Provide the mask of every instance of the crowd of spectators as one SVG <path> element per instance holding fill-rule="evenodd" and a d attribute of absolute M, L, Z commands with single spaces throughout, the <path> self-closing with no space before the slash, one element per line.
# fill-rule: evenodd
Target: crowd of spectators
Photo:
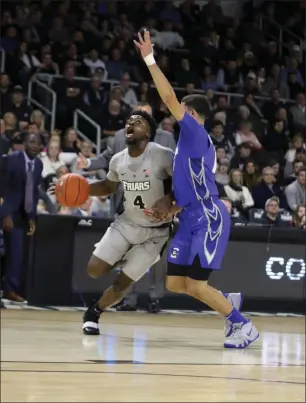
<path fill-rule="evenodd" d="M 133 45 L 133 39 L 137 31 L 145 27 L 150 30 L 155 45 L 156 59 L 160 67 L 176 89 L 178 97 L 198 91 L 205 91 L 211 106 L 211 114 L 205 125 L 216 148 L 218 164 L 216 178 L 220 193 L 230 203 L 234 222 L 248 222 L 305 227 L 305 185 L 306 145 L 305 52 L 298 43 L 284 36 L 282 45 L 273 39 L 273 29 L 259 30 L 255 16 L 260 12 L 284 25 L 303 39 L 305 4 L 297 2 L 288 7 L 287 1 L 276 7 L 273 2 L 264 3 L 260 10 L 254 10 L 249 2 L 242 11 L 241 18 L 227 18 L 216 0 L 210 0 L 201 8 L 194 0 L 185 0 L 177 8 L 173 2 L 81 2 L 61 1 L 56 8 L 50 1 L 5 4 L 1 17 L 2 32 L 1 47 L 5 53 L 5 70 L 1 73 L 0 90 L 1 99 L 0 154 L 23 149 L 24 133 L 40 133 L 43 147 L 40 157 L 43 163 L 41 190 L 38 212 L 110 217 L 109 198 L 91 199 L 80 209 L 59 208 L 48 192 L 49 184 L 68 172 L 76 172 L 75 162 L 79 151 L 88 158 L 94 156 L 94 136 L 89 127 L 84 129 L 90 140 L 81 140 L 72 126 L 74 109 L 81 109 L 102 127 L 102 148 L 111 145 L 115 133 L 124 126 L 125 119 L 139 102 L 149 102 L 159 126 L 178 139 L 178 126 L 152 86 L 147 70 Z M 56 130 L 50 132 L 50 120 L 41 110 L 32 108 L 26 98 L 29 82 L 43 73 L 57 76 L 52 79 L 51 88 L 57 93 Z M 104 172 L 85 172 L 91 181 L 103 177 Z M 234 94 L 229 98 L 224 91 Z M 85 81 L 77 77 L 88 77 Z"/>

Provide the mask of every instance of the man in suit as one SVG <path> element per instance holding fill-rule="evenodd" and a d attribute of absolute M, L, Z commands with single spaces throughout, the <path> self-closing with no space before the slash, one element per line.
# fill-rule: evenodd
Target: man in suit
<path fill-rule="evenodd" d="M 4 286 L 4 298 L 16 302 L 23 303 L 26 301 L 20 295 L 20 288 L 23 277 L 24 241 L 25 234 L 32 236 L 35 231 L 35 222 L 36 212 L 39 196 L 39 191 L 38 187 L 41 181 L 42 165 L 41 160 L 37 157 L 41 150 L 41 139 L 39 135 L 35 134 L 26 134 L 24 142 L 24 151 L 17 151 L 1 158 L 6 159 L 6 188 L 3 202 L 0 213 L 2 218 L 2 224 L 6 240 L 6 266 Z"/>
<path fill-rule="evenodd" d="M 112 156 L 126 148 L 126 140 L 123 128 L 115 133 L 114 142 L 102 153 L 96 157 L 88 159 L 80 154 L 76 165 L 77 169 L 102 170 L 100 169 L 107 170 Z M 151 269 L 149 274 L 150 278 L 150 289 L 149 293 L 150 297 L 149 312 L 155 313 L 159 311 L 159 300 L 163 297 L 165 288 L 164 287 L 166 264 L 165 259 L 161 258 Z M 165 147 L 171 148 L 174 152 L 176 144 L 172 133 L 157 128 L 156 134 L 153 141 Z M 116 310 L 131 311 L 136 310 L 137 300 L 137 295 L 136 288 L 133 286 L 129 294 L 127 294 L 122 304 Z M 122 203 L 123 193 L 122 188 L 120 185 L 113 200 L 113 213 L 122 210 L 123 206 Z M 136 106 L 135 110 L 143 110 L 152 115 L 152 108 L 147 102 L 141 102 Z"/>

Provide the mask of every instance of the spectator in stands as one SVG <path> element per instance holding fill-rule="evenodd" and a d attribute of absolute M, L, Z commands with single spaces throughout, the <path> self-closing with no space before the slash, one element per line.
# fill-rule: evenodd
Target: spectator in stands
<path fill-rule="evenodd" d="M 13 113 L 9 112 L 6 112 L 3 118 L 5 130 L 4 133 L 6 137 L 10 140 L 17 131 L 17 121 L 16 117 Z"/>
<path fill-rule="evenodd" d="M 234 148 L 230 141 L 227 139 L 223 133 L 224 129 L 223 123 L 222 122 L 218 120 L 214 120 L 212 123 L 210 136 L 215 147 L 223 147 L 225 150 L 228 159 L 231 159 L 234 154 Z"/>
<path fill-rule="evenodd" d="M 24 150 L 7 156 L 7 160 L 6 175 L 8 184 L 1 209 L 1 213 L 3 218 L 3 228 L 6 234 L 7 242 L 8 259 L 4 287 L 4 298 L 8 299 L 12 301 L 22 303 L 26 302 L 24 298 L 20 296 L 21 290 L 21 284 L 24 265 L 24 252 L 29 249 L 24 247 L 25 239 L 25 235 L 33 236 L 35 229 L 35 221 L 38 199 L 38 187 L 41 180 L 42 164 L 39 158 L 37 157 L 40 151 L 41 140 L 39 135 L 30 134 L 25 137 Z"/>
<path fill-rule="evenodd" d="M 298 205 L 295 210 L 293 214 L 293 226 L 297 228 L 304 229 L 306 229 L 306 206 L 304 205 Z"/>
<path fill-rule="evenodd" d="M 286 151 L 288 150 L 289 142 L 287 137 L 284 132 L 284 122 L 281 120 L 274 119 L 270 121 L 270 126 L 263 140 L 263 147 L 268 151 L 277 152 L 280 159 L 283 159 Z"/>
<path fill-rule="evenodd" d="M 287 82 L 289 90 L 289 94 L 287 98 L 294 99 L 296 99 L 297 95 L 301 93 L 305 93 L 305 86 L 302 85 L 298 80 L 296 72 L 292 72 L 288 74 Z"/>
<path fill-rule="evenodd" d="M 286 62 L 286 67 L 283 68 L 281 72 L 281 79 L 282 83 L 287 83 L 288 81 L 288 75 L 291 73 L 295 73 L 297 76 L 297 81 L 303 86 L 304 86 L 304 82 L 303 77 L 300 71 L 299 70 L 299 64 L 296 58 L 292 57 L 290 58 L 288 58 Z"/>
<path fill-rule="evenodd" d="M 180 65 L 177 70 L 175 70 L 174 74 L 174 78 L 177 83 L 178 87 L 184 87 L 189 83 L 196 83 L 198 82 L 198 78 L 196 72 L 191 67 L 190 62 L 187 58 L 183 58 L 181 61 Z"/>
<path fill-rule="evenodd" d="M 274 64 L 271 68 L 270 72 L 262 86 L 261 91 L 262 95 L 268 96 L 271 95 L 271 91 L 272 91 L 277 88 L 279 90 L 280 96 L 281 98 L 288 99 L 289 97 L 289 89 L 285 82 L 281 82 L 281 70 L 280 65 L 276 64 Z"/>
<path fill-rule="evenodd" d="M 299 170 L 298 175 L 296 180 L 285 188 L 285 193 L 287 201 L 289 206 L 292 211 L 295 211 L 298 205 L 306 205 L 306 167 L 305 169 L 304 167 Z"/>
<path fill-rule="evenodd" d="M 234 155 L 230 163 L 230 169 L 236 168 L 242 170 L 244 169 L 244 167 L 247 162 L 252 156 L 252 151 L 250 145 L 247 143 L 241 143 L 240 145 L 236 147 L 236 150 Z"/>
<path fill-rule="evenodd" d="M 78 138 L 76 130 L 71 127 L 66 130 L 66 131 L 64 135 L 62 148 L 62 152 L 71 153 L 76 153 L 76 154 L 80 152 L 80 142 Z"/>
<path fill-rule="evenodd" d="M 217 78 L 218 87 L 224 91 L 231 92 L 239 92 L 243 87 L 243 79 L 242 75 L 237 66 L 237 64 L 235 60 L 229 60 L 226 64 L 225 68 L 223 68 L 219 69 L 218 73 Z"/>
<path fill-rule="evenodd" d="M 19 122 L 27 124 L 29 122 L 31 113 L 32 113 L 32 109 L 26 102 L 23 90 L 21 86 L 15 86 L 13 90 L 12 97 L 12 104 L 10 107 L 9 111 L 14 114 Z"/>
<path fill-rule="evenodd" d="M 4 155 L 8 153 L 10 146 L 10 140 L 6 137 L 5 132 L 5 125 L 3 120 L 1 118 L 0 123 L 0 158 Z"/>
<path fill-rule="evenodd" d="M 98 216 L 100 218 L 109 219 L 111 218 L 110 201 L 108 197 L 102 196 L 100 197 L 93 197 L 92 200 L 92 205 L 91 209 L 92 213 L 94 216 Z"/>
<path fill-rule="evenodd" d="M 289 137 L 291 134 L 291 117 L 288 116 L 288 113 L 286 109 L 284 108 L 278 108 L 275 114 L 275 120 L 284 122 L 283 123 L 284 127 L 283 131 L 285 135 Z"/>
<path fill-rule="evenodd" d="M 264 225 L 270 225 L 278 227 L 283 227 L 284 223 L 281 218 L 280 213 L 280 202 L 278 197 L 274 196 L 273 196 L 267 200 L 265 204 L 265 211 L 260 220 L 260 223 Z"/>
<path fill-rule="evenodd" d="M 203 73 L 201 81 L 201 88 L 206 91 L 210 89 L 216 91 L 218 88 L 218 83 L 216 78 L 212 71 L 212 70 L 211 66 L 207 65 L 205 67 L 204 65 Z"/>
<path fill-rule="evenodd" d="M 63 163 L 60 158 L 60 147 L 58 143 L 54 141 L 50 141 L 48 145 L 47 144 L 47 149 L 46 154 L 41 157 L 42 163 L 43 163 L 42 178 L 45 178 L 49 176 L 55 176 L 58 168 L 63 165 Z"/>
<path fill-rule="evenodd" d="M 276 182 L 275 173 L 272 167 L 266 166 L 262 171 L 262 178 L 261 182 L 254 186 L 252 190 L 252 195 L 256 208 L 263 209 L 265 208 L 265 204 L 267 200 L 273 196 L 277 196 L 280 201 L 280 207 L 286 209 L 288 206 L 286 200 L 282 191 L 279 185 L 274 182 Z"/>
<path fill-rule="evenodd" d="M 4 111 L 8 111 L 11 104 L 10 85 L 11 85 L 9 76 L 5 73 L 1 73 L 0 78 L 0 115 L 3 116 Z"/>
<path fill-rule="evenodd" d="M 284 179 L 284 185 L 287 186 L 289 185 L 297 179 L 299 171 L 304 165 L 303 161 L 299 160 L 300 159 L 295 159 L 293 162 L 292 167 L 293 165 L 293 171 L 291 175 Z"/>
<path fill-rule="evenodd" d="M 125 120 L 120 108 L 120 103 L 115 100 L 110 101 L 107 109 L 104 113 L 101 122 L 102 132 L 105 142 L 105 147 L 106 147 L 113 142 L 114 136 L 117 131 L 124 126 Z"/>
<path fill-rule="evenodd" d="M 228 184 L 229 182 L 229 177 L 228 173 L 229 165 L 229 160 L 225 158 L 220 160 L 217 166 L 217 169 L 215 177 L 215 181 L 224 186 Z"/>
<path fill-rule="evenodd" d="M 120 80 L 120 79 L 126 70 L 126 64 L 122 59 L 122 54 L 121 52 L 118 48 L 114 48 L 111 52 L 110 60 L 107 61 L 106 66 L 108 73 L 108 78 L 111 79 L 116 80 Z"/>
<path fill-rule="evenodd" d="M 250 190 L 261 181 L 261 176 L 258 170 L 258 168 L 254 161 L 255 160 L 248 160 L 243 169 L 243 185 L 245 186 Z"/>
<path fill-rule="evenodd" d="M 53 61 L 53 58 L 51 53 L 47 53 L 47 52 L 43 54 L 42 58 L 42 62 L 40 65 L 37 69 L 37 73 L 46 74 L 59 75 L 60 73 L 58 64 Z"/>
<path fill-rule="evenodd" d="M 248 143 L 251 149 L 257 150 L 261 150 L 262 146 L 259 141 L 254 132 L 252 132 L 252 125 L 250 121 L 249 120 L 245 120 L 240 123 L 240 127 L 238 131 L 235 134 L 235 141 L 237 146 L 238 146 L 243 143 Z"/>
<path fill-rule="evenodd" d="M 242 185 L 243 179 L 242 172 L 238 169 L 234 169 L 230 171 L 229 178 L 230 180 L 228 185 L 224 186 L 224 189 L 228 198 L 232 201 L 233 206 L 239 211 L 247 217 L 247 210 L 252 207 L 253 207 L 254 203 L 252 196 L 248 188 Z"/>
<path fill-rule="evenodd" d="M 101 111 L 102 104 L 104 104 L 106 100 L 106 95 L 104 90 L 101 84 L 101 80 L 98 74 L 93 74 L 90 81 L 87 85 L 87 87 L 84 92 L 83 101 L 86 107 L 86 111 L 93 120 L 98 121 Z"/>
<path fill-rule="evenodd" d="M 173 30 L 173 23 L 170 21 L 166 21 L 163 25 L 162 31 L 153 30 L 152 43 L 155 45 L 159 48 L 163 50 L 167 50 L 179 47 L 183 47 L 184 45 L 184 40 L 181 35 Z M 166 3 L 169 4 L 171 3 Z"/>
<path fill-rule="evenodd" d="M 231 224 L 235 226 L 236 225 L 245 225 L 247 222 L 246 218 L 238 211 L 234 208 L 233 207 L 233 203 L 226 195 L 219 198 L 223 202 L 227 209 L 231 217 Z"/>
<path fill-rule="evenodd" d="M 59 209 L 58 214 L 61 215 L 72 215 L 72 209 L 64 206 L 61 206 Z"/>
<path fill-rule="evenodd" d="M 227 158 L 225 148 L 221 146 L 218 146 L 215 148 L 216 152 L 216 158 L 218 163 L 222 160 Z"/>
<path fill-rule="evenodd" d="M 123 102 L 128 105 L 133 109 L 134 109 L 137 104 L 137 99 L 136 94 L 133 88 L 130 87 L 131 79 L 130 74 L 126 72 L 121 76 L 121 77 L 119 85 L 123 90 L 124 91 Z"/>
<path fill-rule="evenodd" d="M 305 131 L 306 127 L 306 97 L 304 93 L 298 93 L 296 97 L 296 101 L 295 105 L 290 108 L 290 111 L 293 117 L 293 123 L 297 126 L 303 128 Z"/>
<path fill-rule="evenodd" d="M 172 133 L 174 132 L 174 123 L 172 119 L 170 118 L 164 118 L 160 125 L 160 128 L 165 131 Z"/>
<path fill-rule="evenodd" d="M 43 113 L 40 110 L 36 109 L 35 111 L 34 109 L 30 116 L 30 124 L 32 124 L 32 123 L 37 125 L 39 132 L 41 132 L 41 133 L 45 131 L 45 121 Z"/>
<path fill-rule="evenodd" d="M 287 152 L 285 156 L 285 162 L 286 160 L 285 169 L 285 177 L 287 177 L 292 174 L 293 170 L 292 169 L 292 164 L 295 159 L 297 159 L 297 156 L 298 152 L 302 152 L 301 151 L 306 149 L 306 146 L 304 142 L 303 136 L 299 134 L 293 136 L 291 146 Z"/>
<path fill-rule="evenodd" d="M 48 35 L 50 41 L 56 43 L 69 43 L 69 37 L 70 37 L 69 33 L 68 28 L 64 26 L 63 19 L 59 17 L 57 17 L 53 19 L 51 28 Z"/>
<path fill-rule="evenodd" d="M 105 80 L 107 76 L 107 72 L 105 64 L 99 57 L 98 51 L 95 49 L 91 49 L 87 57 L 84 58 L 83 61 L 85 65 L 88 69 L 89 70 L 89 74 L 87 75 L 91 75 L 94 74 L 97 68 L 101 68 L 105 71 L 106 75 Z"/>
<path fill-rule="evenodd" d="M 151 90 L 148 83 L 144 81 L 139 84 L 138 88 L 135 89 L 137 99 L 141 102 L 150 102 L 151 100 Z"/>
<path fill-rule="evenodd" d="M 75 71 L 74 67 L 67 65 L 64 71 L 64 77 L 55 80 L 53 86 L 54 91 L 57 93 L 57 99 L 58 103 L 57 108 L 57 113 L 58 125 L 65 128 L 72 123 L 72 115 L 74 110 L 80 108 L 82 104 L 82 87 L 76 82 L 75 77 Z"/>
<path fill-rule="evenodd" d="M 72 209 L 72 215 L 74 216 L 78 216 L 82 217 L 82 216 L 86 217 L 91 216 L 91 217 L 96 216 L 96 217 L 98 216 L 98 212 L 96 212 L 92 211 L 92 206 L 93 202 L 92 198 L 88 198 L 86 202 L 81 206 L 78 208 L 76 208 Z"/>
<path fill-rule="evenodd" d="M 273 118 L 275 115 L 276 111 L 280 108 L 286 108 L 286 107 L 285 103 L 281 100 L 279 88 L 272 88 L 270 92 L 270 100 L 264 105 L 263 110 L 264 117 L 269 120 Z"/>

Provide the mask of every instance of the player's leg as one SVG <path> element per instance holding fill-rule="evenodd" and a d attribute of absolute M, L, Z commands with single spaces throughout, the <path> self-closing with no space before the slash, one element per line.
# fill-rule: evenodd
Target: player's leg
<path fill-rule="evenodd" d="M 196 258 L 194 263 L 190 268 L 186 282 L 188 295 L 192 296 L 203 302 L 214 310 L 220 313 L 230 324 L 227 331 L 224 346 L 227 348 L 244 348 L 246 347 L 258 338 L 259 334 L 258 332 L 250 320 L 246 319 L 230 302 L 228 298 L 217 290 L 208 284 L 208 278 L 212 271 L 202 267 L 198 258 Z"/>
<path fill-rule="evenodd" d="M 96 248 L 88 264 L 87 270 L 90 276 L 96 278 L 110 271 L 116 262 L 120 261 L 130 247 L 130 244 L 124 236 L 118 231 L 116 220 L 109 228 L 99 243 L 95 245 Z M 98 335 L 99 333 L 98 321 L 101 313 L 99 308 L 95 303 L 94 305 L 89 306 L 83 317 L 83 333 L 89 335 Z M 120 285 L 122 284 L 119 278 Z"/>

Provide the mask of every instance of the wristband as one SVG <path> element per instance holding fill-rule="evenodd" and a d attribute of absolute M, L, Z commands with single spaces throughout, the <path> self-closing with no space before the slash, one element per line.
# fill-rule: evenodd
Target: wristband
<path fill-rule="evenodd" d="M 153 52 L 148 55 L 144 57 L 144 61 L 148 67 L 149 66 L 156 64 L 156 62 L 154 58 Z"/>

